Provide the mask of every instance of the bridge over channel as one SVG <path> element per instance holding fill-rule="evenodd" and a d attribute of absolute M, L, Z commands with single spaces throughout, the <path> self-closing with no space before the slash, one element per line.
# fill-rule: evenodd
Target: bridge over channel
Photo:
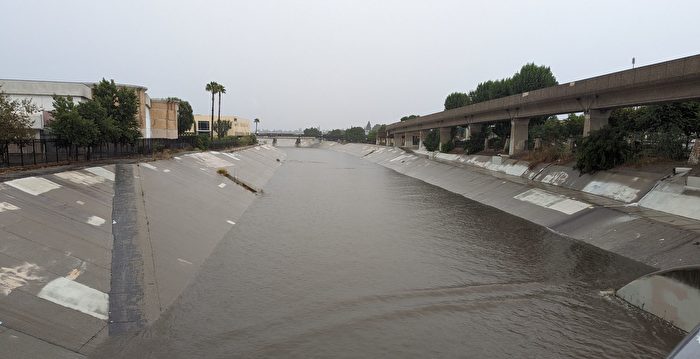
<path fill-rule="evenodd" d="M 452 126 L 467 126 L 467 138 L 481 131 L 481 124 L 505 121 L 511 121 L 511 126 L 509 154 L 514 155 L 525 150 L 528 138 L 528 126 L 530 119 L 534 117 L 583 112 L 585 116 L 583 135 L 587 136 L 590 131 L 599 129 L 606 125 L 612 110 L 618 108 L 671 102 L 696 99 L 700 99 L 700 55 L 692 56 L 590 78 L 483 102 L 387 125 L 387 144 L 397 146 L 412 146 L 416 137 L 420 149 L 429 130 L 440 129 L 440 144 L 449 143 Z"/>

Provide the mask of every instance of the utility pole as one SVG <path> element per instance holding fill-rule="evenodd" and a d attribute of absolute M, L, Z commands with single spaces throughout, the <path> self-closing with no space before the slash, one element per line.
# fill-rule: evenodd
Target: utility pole
<path fill-rule="evenodd" d="M 632 69 L 636 68 L 635 67 L 635 57 L 633 57 L 632 60 Z"/>

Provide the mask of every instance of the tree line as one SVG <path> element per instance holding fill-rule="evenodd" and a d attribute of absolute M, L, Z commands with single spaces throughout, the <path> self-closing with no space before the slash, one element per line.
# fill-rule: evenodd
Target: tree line
<path fill-rule="evenodd" d="M 307 137 L 315 137 L 330 141 L 340 141 L 356 143 L 375 143 L 378 135 L 386 132 L 386 125 L 378 124 L 372 127 L 370 131 L 366 134 L 364 128 L 358 126 L 345 129 L 334 129 L 323 133 L 320 129 L 311 127 L 303 130 L 303 135 Z"/>

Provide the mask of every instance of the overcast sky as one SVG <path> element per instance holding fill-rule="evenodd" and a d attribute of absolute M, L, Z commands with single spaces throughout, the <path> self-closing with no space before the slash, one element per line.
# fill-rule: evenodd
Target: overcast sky
<path fill-rule="evenodd" d="M 290 129 L 320 126 L 325 129 L 394 122 L 404 115 L 441 112 L 445 96 L 454 91 L 469 91 L 482 81 L 510 76 L 527 62 L 550 66 L 560 83 L 630 68 L 632 57 L 636 57 L 638 66 L 700 53 L 700 1 L 559 1 L 381 1 L 313 1 L 186 1 L 4 0 L 0 14 L 0 29 L 3 35 L 0 57 L 0 78 L 79 81 L 96 81 L 103 77 L 120 82 L 146 86 L 151 97 L 175 96 L 190 101 L 196 113 L 209 113 L 211 104 L 204 84 L 214 80 L 226 86 L 227 92 L 222 101 L 222 113 L 261 119 L 261 128 Z"/>

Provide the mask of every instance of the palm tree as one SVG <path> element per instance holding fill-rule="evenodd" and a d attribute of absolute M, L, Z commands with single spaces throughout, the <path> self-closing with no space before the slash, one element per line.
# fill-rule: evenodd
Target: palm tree
<path fill-rule="evenodd" d="M 255 127 L 255 133 L 257 136 L 258 130 L 258 123 L 261 121 L 257 118 L 254 119 Z"/>
<path fill-rule="evenodd" d="M 218 99 L 218 109 L 217 126 L 220 126 L 220 121 L 221 103 L 221 95 L 226 93 L 226 90 L 224 86 L 225 85 L 217 84 L 218 88 L 217 87 Z"/>
<path fill-rule="evenodd" d="M 212 96 L 212 112 L 210 126 L 210 136 L 213 140 L 213 131 L 214 109 L 214 105 L 215 95 L 218 91 L 220 85 L 214 81 L 212 81 L 205 86 L 205 90 L 208 92 L 211 92 Z"/>

